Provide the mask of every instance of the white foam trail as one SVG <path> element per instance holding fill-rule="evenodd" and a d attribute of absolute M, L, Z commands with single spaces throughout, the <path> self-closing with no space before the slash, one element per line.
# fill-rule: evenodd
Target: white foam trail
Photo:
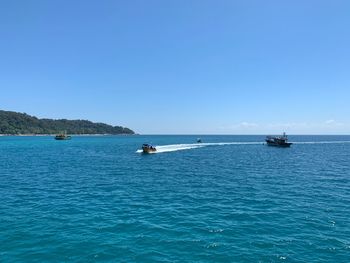
<path fill-rule="evenodd" d="M 175 144 L 169 145 L 155 146 L 157 150 L 156 152 L 151 152 L 153 153 L 157 153 L 172 152 L 182 150 L 186 150 L 200 148 L 208 146 L 212 146 L 231 145 L 252 144 L 263 144 L 260 142 L 221 142 L 219 143 L 205 143 L 185 144 Z M 142 149 L 140 149 L 135 152 L 139 153 L 142 153 Z"/>
<path fill-rule="evenodd" d="M 193 149 L 200 148 L 208 146 L 214 146 L 235 145 L 259 145 L 266 144 L 263 142 L 219 142 L 217 143 L 204 143 L 182 144 L 177 144 L 167 145 L 155 146 L 157 150 L 156 152 L 151 152 L 152 154 L 155 153 L 173 152 L 176 151 Z M 335 144 L 346 143 L 350 143 L 350 141 L 310 141 L 308 142 L 291 142 L 294 144 Z M 135 152 L 138 153 L 143 153 L 142 149 L 140 149 Z"/>
<path fill-rule="evenodd" d="M 192 144 L 173 144 L 175 145 L 171 145 L 157 146 L 156 148 L 158 153 L 166 152 L 170 152 L 182 150 L 186 150 L 198 148 L 204 147 L 204 145 Z"/>
<path fill-rule="evenodd" d="M 153 153 L 160 153 L 177 151 L 182 150 L 187 150 L 191 149 L 204 147 L 204 145 L 196 144 L 172 144 L 174 145 L 169 145 L 155 146 L 157 150 L 156 152 L 150 152 Z M 140 149 L 135 152 L 140 153 L 144 152 L 142 150 L 142 149 Z"/>
<path fill-rule="evenodd" d="M 293 142 L 293 144 L 339 144 L 350 143 L 350 141 L 312 141 L 308 142 Z"/>
<path fill-rule="evenodd" d="M 213 146 L 230 145 L 257 145 L 265 143 L 263 142 L 221 142 L 217 143 L 207 143 L 195 144 L 198 145 L 209 146 Z"/>

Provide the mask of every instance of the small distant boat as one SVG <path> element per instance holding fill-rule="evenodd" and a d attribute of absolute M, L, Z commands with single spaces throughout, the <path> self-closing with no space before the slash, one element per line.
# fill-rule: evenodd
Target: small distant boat
<path fill-rule="evenodd" d="M 267 136 L 265 140 L 268 146 L 285 147 L 291 147 L 289 146 L 293 144 L 288 142 L 288 138 L 285 132 L 284 132 L 282 136 Z"/>
<path fill-rule="evenodd" d="M 67 135 L 66 132 L 62 133 L 64 132 L 60 133 L 55 136 L 55 140 L 70 140 L 71 138 L 71 136 Z"/>
<path fill-rule="evenodd" d="M 202 142 L 201 138 L 197 138 L 197 143 L 202 143 Z"/>
<path fill-rule="evenodd" d="M 158 151 L 155 149 L 157 148 L 149 144 L 143 144 L 142 147 L 143 153 L 150 153 Z"/>

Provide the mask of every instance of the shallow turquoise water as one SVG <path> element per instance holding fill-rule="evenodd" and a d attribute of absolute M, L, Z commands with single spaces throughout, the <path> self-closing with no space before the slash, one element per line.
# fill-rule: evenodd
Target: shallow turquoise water
<path fill-rule="evenodd" d="M 70 141 L 56 141 L 51 137 L 0 137 L 0 262 L 41 262 L 45 261 L 88 262 L 103 261 L 126 262 L 350 262 L 350 136 L 290 136 L 291 141 L 298 142 L 288 149 L 273 148 L 262 145 L 264 136 L 200 136 L 205 143 L 214 143 L 200 147 L 191 144 L 196 141 L 196 136 L 154 136 L 75 137 Z M 163 153 L 144 155 L 136 152 L 145 141 L 161 146 Z"/>

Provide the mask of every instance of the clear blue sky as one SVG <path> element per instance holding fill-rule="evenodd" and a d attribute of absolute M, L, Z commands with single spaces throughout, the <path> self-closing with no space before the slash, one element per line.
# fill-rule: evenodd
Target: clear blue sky
<path fill-rule="evenodd" d="M 48 118 L 86 119 L 130 127 L 137 132 L 157 134 L 168 133 L 258 134 L 287 132 L 297 134 L 350 134 L 350 1 L 331 0 L 287 1 L 182 0 L 170 1 L 156 0 L 122 1 L 82 1 L 12 0 L 0 2 L 0 108 Z"/>

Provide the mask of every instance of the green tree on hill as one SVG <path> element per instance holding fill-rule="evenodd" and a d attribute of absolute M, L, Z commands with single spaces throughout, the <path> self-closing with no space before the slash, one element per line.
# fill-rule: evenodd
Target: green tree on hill
<path fill-rule="evenodd" d="M 66 131 L 70 134 L 110 134 L 114 135 L 123 134 L 134 134 L 134 131 L 128 128 L 119 126 L 113 126 L 102 123 L 94 123 L 90 121 L 86 120 L 74 120 L 60 119 L 56 120 L 50 119 L 39 119 L 33 116 L 31 116 L 25 113 L 21 113 L 9 111 L 4 111 L 0 110 L 0 134 L 8 134 L 12 135 L 25 134 L 54 134 L 58 133 L 62 131 Z"/>

